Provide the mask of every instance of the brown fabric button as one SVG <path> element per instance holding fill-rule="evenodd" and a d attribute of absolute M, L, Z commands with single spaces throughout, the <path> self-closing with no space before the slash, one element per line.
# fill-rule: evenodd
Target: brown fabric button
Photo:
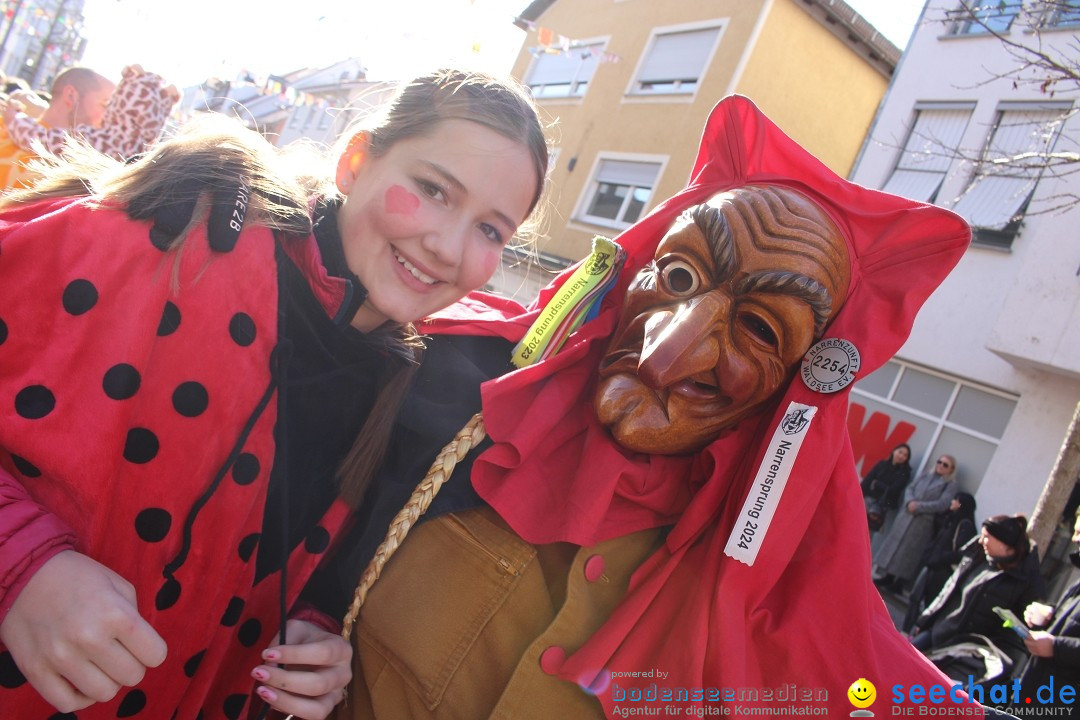
<path fill-rule="evenodd" d="M 549 675 L 553 675 L 559 672 L 566 658 L 566 654 L 564 649 L 558 646 L 549 646 L 541 655 L 539 660 L 542 671 Z"/>
<path fill-rule="evenodd" d="M 605 563 L 603 556 L 599 555 L 593 555 L 587 559 L 584 565 L 584 574 L 586 579 L 590 582 L 596 582 L 604 575 Z"/>

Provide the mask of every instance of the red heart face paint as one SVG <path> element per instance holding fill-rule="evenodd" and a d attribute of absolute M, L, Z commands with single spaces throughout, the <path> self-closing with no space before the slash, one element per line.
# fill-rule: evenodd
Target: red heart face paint
<path fill-rule="evenodd" d="M 405 188 L 399 185 L 393 185 L 387 189 L 384 199 L 386 211 L 391 214 L 408 215 L 413 215 L 420 208 L 420 198 Z"/>

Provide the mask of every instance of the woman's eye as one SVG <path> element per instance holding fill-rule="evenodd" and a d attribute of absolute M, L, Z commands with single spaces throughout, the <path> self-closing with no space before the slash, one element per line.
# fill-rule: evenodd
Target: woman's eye
<path fill-rule="evenodd" d="M 418 186 L 423 194 L 433 199 L 440 200 L 440 201 L 445 200 L 445 190 L 439 185 L 430 181 L 418 178 L 416 181 Z"/>
<path fill-rule="evenodd" d="M 753 335 L 758 339 L 771 347 L 776 347 L 778 343 L 778 338 L 776 334 L 768 323 L 760 317 L 751 313 L 744 313 L 739 315 L 739 322 Z"/>
<path fill-rule="evenodd" d="M 503 243 L 503 236 L 501 232 L 493 226 L 487 223 L 481 223 L 478 227 L 483 234 L 491 241 L 501 246 Z"/>
<path fill-rule="evenodd" d="M 675 295 L 684 296 L 694 294 L 700 286 L 700 280 L 696 271 L 689 263 L 679 260 L 672 260 L 661 264 L 659 269 L 661 280 L 668 291 Z"/>

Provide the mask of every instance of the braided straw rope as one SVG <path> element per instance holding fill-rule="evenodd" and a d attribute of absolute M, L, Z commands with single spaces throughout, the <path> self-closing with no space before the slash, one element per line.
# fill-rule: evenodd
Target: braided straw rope
<path fill-rule="evenodd" d="M 470 420 L 442 450 L 433 463 L 427 474 L 414 490 L 404 507 L 393 519 L 387 534 L 361 577 L 349 609 L 343 621 L 342 637 L 348 642 L 355 621 L 371 587 L 379 577 L 386 563 L 398 548 L 412 527 L 427 510 L 444 483 L 451 475 L 456 464 L 487 436 L 481 413 L 477 413 Z"/>

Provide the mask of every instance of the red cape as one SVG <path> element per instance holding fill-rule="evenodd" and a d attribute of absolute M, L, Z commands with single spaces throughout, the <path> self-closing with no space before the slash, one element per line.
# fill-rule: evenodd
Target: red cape
<path fill-rule="evenodd" d="M 690 184 L 616 239 L 628 251 L 627 265 L 596 319 L 577 332 L 554 358 L 488 382 L 482 387 L 484 420 L 495 444 L 475 462 L 472 479 L 475 488 L 525 539 L 535 543 L 567 541 L 585 545 L 647 527 L 674 525 L 663 547 L 635 573 L 627 596 L 609 621 L 564 663 L 559 675 L 596 691 L 610 716 L 614 709 L 666 705 L 618 699 L 625 692 L 687 688 L 693 705 L 709 705 L 713 689 L 732 706 L 756 693 L 759 706 L 827 707 L 830 715 L 852 712 L 846 689 L 861 677 L 876 685 L 875 715 L 889 715 L 894 696 L 915 686 L 943 685 L 947 705 L 951 683 L 897 632 L 870 577 L 870 551 L 863 503 L 846 427 L 849 388 L 828 395 L 811 390 L 796 375 L 773 410 L 744 422 L 692 457 L 643 456 L 619 448 L 596 420 L 591 403 L 597 368 L 630 279 L 651 260 L 657 244 L 681 211 L 727 189 L 749 185 L 779 184 L 807 194 L 829 214 L 849 242 L 852 268 L 848 299 L 823 336 L 848 340 L 861 354 L 861 378 L 888 361 L 907 338 L 918 309 L 961 257 L 971 238 L 965 221 L 948 211 L 857 186 L 837 176 L 778 129 L 747 98 L 731 97 L 718 104 L 709 118 Z M 817 408 L 756 559 L 750 566 L 725 555 L 725 548 L 773 434 L 792 401 Z M 424 331 L 520 338 L 544 303 L 567 278 L 569 269 L 544 290 L 532 310 L 515 314 L 513 304 L 476 297 L 425 323 Z M 615 675 L 653 670 L 669 673 L 666 679 Z M 826 700 L 802 702 L 803 693 Z M 796 703 L 785 702 L 795 684 Z M 963 710 L 979 714 L 977 705 L 966 704 Z"/>

